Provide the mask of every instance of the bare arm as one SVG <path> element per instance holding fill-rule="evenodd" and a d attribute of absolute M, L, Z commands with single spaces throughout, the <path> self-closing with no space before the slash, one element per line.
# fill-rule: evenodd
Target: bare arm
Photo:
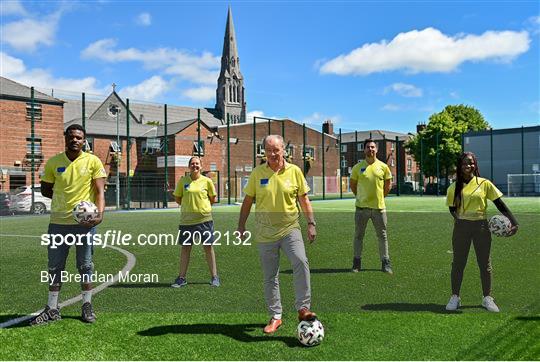
<path fill-rule="evenodd" d="M 354 195 L 356 196 L 357 192 L 357 180 L 355 180 L 351 178 L 350 181 L 350 188 Z"/>
<path fill-rule="evenodd" d="M 182 197 L 176 196 L 174 196 L 175 202 L 179 205 L 181 205 L 182 201 Z"/>
<path fill-rule="evenodd" d="M 41 191 L 42 195 L 48 198 L 52 199 L 53 193 L 53 188 L 54 184 L 43 181 L 41 181 Z"/>
<path fill-rule="evenodd" d="M 217 195 L 213 195 L 215 196 L 209 196 L 210 203 L 212 204 L 217 203 Z"/>
<path fill-rule="evenodd" d="M 389 194 L 391 187 L 392 183 L 391 179 L 386 179 L 384 185 L 384 197 L 385 197 Z"/>
<path fill-rule="evenodd" d="M 301 195 L 303 196 L 298 196 L 298 200 L 308 223 L 307 229 L 309 242 L 314 242 L 316 235 L 316 229 L 314 223 L 315 223 L 313 211 L 312 206 L 307 194 Z"/>
<path fill-rule="evenodd" d="M 253 197 L 245 195 L 240 211 L 240 214 L 238 224 L 237 231 L 239 231 L 241 235 L 244 235 L 246 222 L 251 210 L 251 207 L 253 203 Z"/>

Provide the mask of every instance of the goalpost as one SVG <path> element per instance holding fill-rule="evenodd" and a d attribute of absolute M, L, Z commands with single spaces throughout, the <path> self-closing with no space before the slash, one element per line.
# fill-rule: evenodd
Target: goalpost
<path fill-rule="evenodd" d="M 515 196 L 540 196 L 540 173 L 533 174 L 507 174 L 507 186 L 508 184 L 507 195 L 508 197 Z"/>

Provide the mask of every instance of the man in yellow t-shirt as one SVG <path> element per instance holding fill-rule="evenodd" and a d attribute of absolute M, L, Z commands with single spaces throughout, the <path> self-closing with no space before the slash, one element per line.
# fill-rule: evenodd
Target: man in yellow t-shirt
<path fill-rule="evenodd" d="M 195 243 L 202 243 L 211 276 L 210 285 L 214 287 L 220 287 L 220 280 L 218 276 L 214 248 L 213 250 L 214 236 L 214 232 L 213 221 L 211 211 L 211 204 L 216 202 L 217 195 L 214 184 L 211 179 L 201 174 L 201 159 L 197 156 L 193 156 L 189 161 L 190 174 L 186 176 L 181 177 L 173 194 L 175 200 L 181 207 L 181 213 L 179 229 L 178 241 L 181 246 L 180 263 L 179 275 L 171 286 L 175 288 L 184 287 L 188 285 L 186 277 L 192 245 Z"/>
<path fill-rule="evenodd" d="M 29 323 L 33 325 L 39 325 L 61 319 L 58 307 L 58 299 L 61 286 L 61 277 L 72 242 L 76 239 L 76 262 L 79 273 L 82 279 L 81 285 L 82 291 L 82 321 L 92 324 L 96 319 L 91 302 L 92 290 L 91 282 L 93 270 L 92 254 L 95 226 L 102 222 L 105 205 L 104 190 L 106 173 L 102 163 L 96 156 L 82 151 L 85 141 L 86 133 L 84 128 L 76 123 L 68 127 L 65 132 L 65 152 L 56 155 L 47 161 L 41 181 L 41 188 L 43 196 L 52 198 L 50 223 L 48 229 L 49 241 L 55 240 L 61 245 L 49 244 L 48 249 L 49 291 L 48 302 L 44 310 Z M 97 217 L 89 221 L 80 224 L 76 222 L 72 216 L 72 210 L 80 201 L 89 201 L 95 203 L 99 212 Z M 63 242 L 58 241 L 61 237 Z"/>
<path fill-rule="evenodd" d="M 353 242 L 353 249 L 354 253 L 352 271 L 357 272 L 361 270 L 361 260 L 363 245 L 363 241 L 368 221 L 372 220 L 378 238 L 379 246 L 379 250 L 382 266 L 382 271 L 391 274 L 393 273 L 390 262 L 388 250 L 387 229 L 387 218 L 384 198 L 388 195 L 391 187 L 391 182 L 392 176 L 389 167 L 383 162 L 377 159 L 377 145 L 375 141 L 368 139 L 364 141 L 364 147 L 365 159 L 356 164 L 351 171 L 350 182 L 350 186 L 352 191 L 356 197 L 355 230 L 355 234 Z"/>
<path fill-rule="evenodd" d="M 257 232 L 255 236 L 258 246 L 263 271 L 265 299 L 271 319 L 262 331 L 267 334 L 272 334 L 281 326 L 282 310 L 279 287 L 279 268 L 280 248 L 284 252 L 292 265 L 295 291 L 295 306 L 298 312 L 298 320 L 313 320 L 317 317 L 310 309 L 311 299 L 310 272 L 299 223 L 299 214 L 298 201 L 308 222 L 307 230 L 308 238 L 312 243 L 316 236 L 315 222 L 310 201 L 307 194 L 310 190 L 302 173 L 296 165 L 286 163 L 284 157 L 284 142 L 282 137 L 277 135 L 268 135 L 263 142 L 267 163 L 256 167 L 251 174 L 244 190 L 245 197 L 241 208 L 237 232 L 244 236 L 246 222 L 250 212 L 254 199 L 256 199 L 256 218 Z"/>

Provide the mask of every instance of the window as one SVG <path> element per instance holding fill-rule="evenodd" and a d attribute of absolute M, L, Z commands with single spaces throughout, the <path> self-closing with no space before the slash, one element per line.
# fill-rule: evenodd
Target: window
<path fill-rule="evenodd" d="M 261 157 L 265 155 L 265 151 L 261 142 L 258 142 L 256 146 L 256 153 L 258 157 Z"/>
<path fill-rule="evenodd" d="M 362 143 L 358 143 L 357 146 L 357 151 L 363 151 L 364 149 L 364 144 Z"/>
<path fill-rule="evenodd" d="M 315 149 L 312 147 L 306 146 L 305 149 L 305 156 L 311 157 L 311 158 L 315 159 Z"/>
<path fill-rule="evenodd" d="M 292 145 L 288 145 L 290 146 L 287 146 L 285 150 L 286 154 L 286 158 L 287 157 L 293 158 L 294 156 L 294 146 Z"/>
<path fill-rule="evenodd" d="M 42 153 L 42 141 L 41 137 L 37 136 L 34 136 L 34 154 L 37 155 L 41 155 Z M 26 138 L 26 151 L 27 155 L 31 155 L 32 151 L 32 140 L 31 136 Z"/>
<path fill-rule="evenodd" d="M 342 153 L 346 153 L 347 151 L 347 144 L 342 144 L 341 147 L 341 151 Z"/>
<path fill-rule="evenodd" d="M 199 141 L 194 141 L 193 144 L 194 148 L 193 149 L 193 153 L 194 155 L 203 156 L 204 154 L 204 149 L 205 147 L 204 140 L 201 140 L 199 144 Z"/>
<path fill-rule="evenodd" d="M 159 138 L 147 138 L 147 139 L 143 141 L 141 146 L 143 154 L 154 154 L 160 150 L 161 148 L 161 142 Z"/>
<path fill-rule="evenodd" d="M 120 147 L 116 141 L 111 141 L 110 146 L 110 152 L 121 152 L 121 148 Z"/>
<path fill-rule="evenodd" d="M 35 121 L 38 121 L 42 120 L 42 108 L 41 104 L 34 102 L 34 106 L 33 110 L 34 118 Z M 32 112 L 32 107 L 31 102 L 27 102 L 26 105 L 26 118 L 27 120 L 31 120 Z"/>
<path fill-rule="evenodd" d="M 412 169 L 412 161 L 409 157 L 407 160 L 407 170 L 411 171 L 410 170 Z"/>
<path fill-rule="evenodd" d="M 85 141 L 85 144 L 83 150 L 86 152 L 92 152 L 94 148 L 93 143 L 94 145 L 94 138 L 92 137 L 87 137 Z"/>
<path fill-rule="evenodd" d="M 347 168 L 348 166 L 347 160 L 346 159 L 342 159 L 344 160 L 341 160 L 341 168 Z"/>
<path fill-rule="evenodd" d="M 393 151 L 395 148 L 395 146 L 394 142 L 391 142 L 391 150 Z"/>
<path fill-rule="evenodd" d="M 391 158 L 390 161 L 390 166 L 393 167 L 395 166 L 394 158 Z"/>

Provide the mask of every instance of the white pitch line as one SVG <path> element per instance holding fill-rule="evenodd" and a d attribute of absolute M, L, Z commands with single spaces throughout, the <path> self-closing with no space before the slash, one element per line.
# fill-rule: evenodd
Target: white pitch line
<path fill-rule="evenodd" d="M 114 284 L 119 280 L 120 274 L 125 274 L 132 270 L 135 265 L 136 261 L 135 256 L 131 253 L 125 250 L 115 246 L 109 245 L 105 247 L 111 248 L 115 250 L 120 252 L 126 256 L 127 262 L 123 269 L 114 276 L 113 280 L 103 283 L 98 286 L 92 290 L 93 294 L 96 294 L 101 291 Z M 12 326 L 20 323 L 30 319 L 35 316 L 41 313 L 42 309 L 41 309 L 29 315 L 20 317 L 6 321 L 7 322 L 0 323 L 0 328 L 4 328 Z M 59 304 L 59 309 L 73 304 L 81 300 L 82 296 L 80 294 L 77 296 L 66 300 Z M 37 236 L 23 235 L 14 235 L 20 237 L 35 237 Z M 0 234 L 0 236 L 9 236 L 11 235 Z"/>

